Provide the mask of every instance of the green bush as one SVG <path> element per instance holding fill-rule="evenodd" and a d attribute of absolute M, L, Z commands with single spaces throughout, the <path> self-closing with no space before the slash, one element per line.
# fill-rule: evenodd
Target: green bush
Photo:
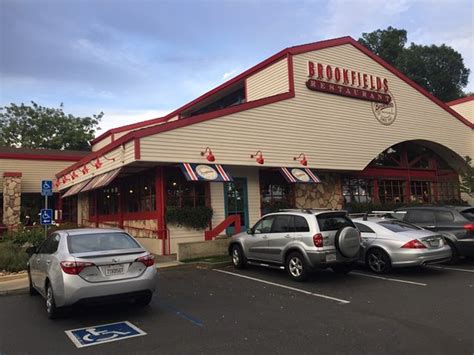
<path fill-rule="evenodd" d="M 0 243 L 0 270 L 4 270 L 10 272 L 15 272 L 25 270 L 27 265 L 28 255 L 23 247 L 11 241 L 4 241 Z"/>
<path fill-rule="evenodd" d="M 210 207 L 201 206 L 199 207 L 171 207 L 167 208 L 165 216 L 167 223 L 171 224 L 175 224 L 178 226 L 186 227 L 198 230 L 202 230 L 206 228 L 211 221 L 213 215 L 213 211 Z"/>
<path fill-rule="evenodd" d="M 30 244 L 34 246 L 37 246 L 43 242 L 45 238 L 44 227 L 39 226 L 29 227 L 27 228 L 20 225 L 17 231 L 8 231 L 5 240 L 9 241 L 19 246 L 23 246 L 26 244 Z"/>

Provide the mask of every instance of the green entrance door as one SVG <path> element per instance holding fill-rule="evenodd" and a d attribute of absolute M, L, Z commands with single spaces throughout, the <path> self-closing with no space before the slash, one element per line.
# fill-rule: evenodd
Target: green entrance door
<path fill-rule="evenodd" d="M 246 178 L 234 178 L 233 182 L 224 183 L 224 188 L 225 210 L 226 217 L 237 214 L 240 215 L 241 221 L 241 231 L 245 231 L 248 227 L 249 223 L 248 210 L 248 205 L 247 182 Z M 226 234 L 234 234 L 234 225 L 226 229 Z"/>

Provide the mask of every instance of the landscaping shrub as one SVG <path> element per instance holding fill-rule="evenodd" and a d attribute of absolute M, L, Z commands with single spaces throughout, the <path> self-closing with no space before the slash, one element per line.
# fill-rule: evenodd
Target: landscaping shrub
<path fill-rule="evenodd" d="M 15 272 L 23 270 L 26 270 L 26 268 L 28 257 L 24 247 L 10 241 L 4 241 L 0 243 L 0 270 L 4 270 L 10 272 Z"/>
<path fill-rule="evenodd" d="M 211 221 L 213 213 L 212 209 L 208 207 L 200 206 L 202 207 L 183 207 L 179 208 L 175 207 L 171 207 L 167 208 L 166 213 L 166 222 L 170 224 L 175 224 L 179 226 L 191 228 L 198 230 L 202 230 L 206 228 Z"/>
<path fill-rule="evenodd" d="M 8 231 L 5 240 L 17 245 L 20 246 L 30 245 L 37 246 L 43 242 L 45 238 L 44 232 L 44 228 L 40 226 L 28 227 L 19 226 L 17 231 Z"/>

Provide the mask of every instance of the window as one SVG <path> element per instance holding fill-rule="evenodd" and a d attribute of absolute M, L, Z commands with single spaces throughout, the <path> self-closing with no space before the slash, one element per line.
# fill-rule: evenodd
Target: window
<path fill-rule="evenodd" d="M 460 212 L 462 216 L 463 216 L 470 221 L 474 221 L 474 208 L 467 208 L 469 209 L 464 209 Z"/>
<path fill-rule="evenodd" d="M 96 200 L 95 202 L 96 197 L 95 195 L 96 191 L 89 191 L 88 196 L 89 212 L 89 216 L 96 216 L 97 211 L 96 210 Z"/>
<path fill-rule="evenodd" d="M 404 202 L 405 181 L 401 180 L 380 180 L 379 185 L 379 198 L 381 203 L 397 203 Z"/>
<path fill-rule="evenodd" d="M 232 91 L 226 94 L 221 97 L 214 99 L 215 101 L 208 104 L 201 108 L 195 109 L 194 111 L 186 112 L 182 113 L 182 118 L 185 118 L 202 114 L 226 108 L 232 106 L 240 104 L 245 102 L 245 90 L 242 83 L 239 87 L 232 89 Z"/>
<path fill-rule="evenodd" d="M 167 196 L 166 205 L 169 207 L 189 207 L 206 206 L 210 205 L 206 186 L 210 183 L 204 182 L 199 182 L 187 181 L 182 172 L 177 168 L 171 168 L 166 171 L 166 188 Z"/>
<path fill-rule="evenodd" d="M 389 148 L 380 154 L 372 161 L 371 165 L 377 167 L 395 167 L 400 166 L 401 162 L 402 154 L 402 145 L 398 144 Z"/>
<path fill-rule="evenodd" d="M 344 199 L 346 203 L 350 203 L 354 202 L 361 203 L 371 202 L 373 198 L 373 180 L 366 179 L 350 178 L 347 177 L 342 179 L 342 188 Z"/>
<path fill-rule="evenodd" d="M 294 216 L 294 220 L 295 232 L 308 232 L 310 231 L 309 226 L 305 218 L 300 216 Z"/>
<path fill-rule="evenodd" d="M 293 232 L 293 228 L 292 217 L 291 215 L 277 215 L 272 225 L 271 232 L 274 233 L 286 233 Z"/>
<path fill-rule="evenodd" d="M 361 233 L 375 233 L 371 228 L 365 225 L 360 223 L 354 222 L 355 226 L 358 228 Z"/>
<path fill-rule="evenodd" d="M 112 185 L 98 191 L 97 196 L 97 207 L 99 215 L 109 215 L 116 214 L 120 211 L 119 206 L 120 194 L 118 186 Z"/>
<path fill-rule="evenodd" d="M 261 204 L 261 212 L 264 214 L 275 211 L 279 209 L 294 208 L 295 204 L 294 199 L 294 187 L 284 179 L 280 172 L 274 170 L 260 171 L 260 182 Z"/>
<path fill-rule="evenodd" d="M 132 249 L 136 249 L 141 248 L 137 242 L 126 233 L 116 232 L 118 233 L 102 233 L 86 234 L 68 235 L 68 248 L 71 253 L 76 253 L 95 252 L 111 250 Z"/>
<path fill-rule="evenodd" d="M 272 228 L 272 225 L 274 220 L 274 216 L 269 216 L 264 218 L 258 222 L 257 223 L 254 228 L 254 233 L 257 234 L 266 233 L 270 233 Z"/>
<path fill-rule="evenodd" d="M 407 215 L 405 219 L 406 221 L 414 223 L 434 223 L 435 221 L 435 216 L 433 211 L 417 209 L 418 210 L 409 210 L 407 211 Z"/>
<path fill-rule="evenodd" d="M 411 199 L 412 202 L 432 202 L 432 198 L 431 183 L 428 181 L 410 181 Z"/>
<path fill-rule="evenodd" d="M 355 227 L 351 220 L 344 214 L 338 214 L 333 213 L 329 214 L 321 214 L 316 216 L 319 225 L 320 231 L 335 231 L 348 226 L 351 227 Z"/>
<path fill-rule="evenodd" d="M 448 211 L 436 211 L 435 214 L 435 216 L 437 223 L 441 223 L 452 222 L 454 221 L 454 217 L 452 213 Z"/>
<path fill-rule="evenodd" d="M 407 232 L 415 230 L 420 230 L 420 228 L 414 225 L 400 221 L 382 221 L 384 222 L 379 222 L 378 224 L 391 231 L 396 233 Z"/>
<path fill-rule="evenodd" d="M 73 195 L 62 200 L 62 215 L 61 220 L 73 223 L 77 223 L 77 211 L 78 199 L 77 195 Z"/>
<path fill-rule="evenodd" d="M 38 253 L 43 254 L 52 254 L 56 252 L 58 248 L 59 244 L 60 236 L 57 234 L 53 234 L 44 241 L 39 250 Z"/>
<path fill-rule="evenodd" d="M 147 212 L 156 210 L 155 193 L 155 178 L 154 171 L 150 171 L 150 172 L 138 175 L 122 180 L 122 184 L 124 195 L 124 210 L 129 213 L 138 212 Z"/>
<path fill-rule="evenodd" d="M 438 183 L 438 191 L 439 201 L 444 202 L 449 202 L 458 201 L 460 200 L 459 191 L 459 182 L 457 181 L 441 181 L 439 182 Z"/>

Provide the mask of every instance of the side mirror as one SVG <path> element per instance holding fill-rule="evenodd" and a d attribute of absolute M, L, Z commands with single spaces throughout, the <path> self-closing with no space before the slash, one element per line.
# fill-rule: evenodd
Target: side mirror
<path fill-rule="evenodd" d="M 26 252 L 30 257 L 37 252 L 37 248 L 33 246 L 32 247 L 28 247 L 26 250 Z"/>
<path fill-rule="evenodd" d="M 248 230 L 247 228 L 247 234 L 252 235 L 254 234 L 253 228 L 249 228 Z"/>

